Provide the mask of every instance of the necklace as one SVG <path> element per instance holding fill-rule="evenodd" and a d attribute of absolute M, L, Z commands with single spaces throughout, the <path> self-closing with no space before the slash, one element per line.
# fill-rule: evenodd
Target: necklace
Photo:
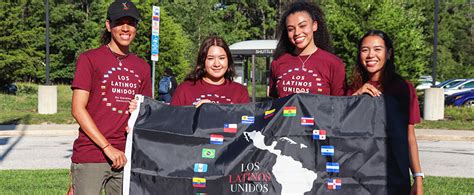
<path fill-rule="evenodd" d="M 298 55 L 298 60 L 299 58 L 302 64 L 302 69 L 304 69 L 305 65 L 305 63 L 309 60 L 313 53 L 314 54 L 317 50 L 319 48 L 317 48 L 303 61 L 300 55 Z"/>
<path fill-rule="evenodd" d="M 119 62 L 119 66 L 122 66 L 122 62 L 127 56 L 128 58 L 129 53 L 124 54 L 126 55 L 121 55 L 116 53 L 113 51 L 112 50 L 109 45 L 108 43 L 106 46 L 113 55 Z"/>

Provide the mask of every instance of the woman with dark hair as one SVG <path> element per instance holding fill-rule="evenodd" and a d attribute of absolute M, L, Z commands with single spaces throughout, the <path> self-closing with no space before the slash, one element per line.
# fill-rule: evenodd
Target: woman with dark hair
<path fill-rule="evenodd" d="M 418 100 L 415 89 L 411 83 L 403 79 L 400 75 L 396 73 L 394 62 L 395 51 L 393 47 L 392 41 L 385 32 L 378 30 L 370 30 L 360 40 L 358 46 L 358 60 L 353 72 L 353 80 L 351 87 L 348 93 L 354 95 L 360 95 L 366 93 L 372 96 L 379 96 L 382 94 L 393 96 L 398 100 L 402 108 L 408 115 L 408 149 L 410 169 L 414 178 L 414 182 L 411 190 L 411 194 L 423 194 L 423 180 L 424 175 L 421 170 L 417 143 L 415 135 L 414 125 L 420 122 L 420 113 Z"/>
<path fill-rule="evenodd" d="M 235 70 L 233 60 L 228 46 L 224 40 L 217 36 L 210 36 L 203 41 L 200 47 L 195 67 L 193 71 L 187 75 L 184 82 L 177 87 L 171 101 L 171 105 L 177 106 L 194 105 L 197 107 L 204 103 L 214 103 L 229 104 L 248 103 L 249 101 L 248 90 L 242 85 L 233 81 L 235 74 Z"/>
<path fill-rule="evenodd" d="M 330 36 L 327 28 L 322 10 L 317 6 L 311 3 L 303 1 L 298 1 L 291 4 L 281 17 L 278 28 L 279 40 L 274 56 L 274 60 L 271 65 L 271 73 L 269 87 L 269 95 L 273 97 L 282 97 L 296 93 L 305 93 L 320 94 L 340 96 L 344 95 L 345 83 L 345 71 L 343 61 L 336 56 L 330 53 L 332 49 L 330 42 Z"/>
<path fill-rule="evenodd" d="M 136 36 L 137 24 L 140 19 L 140 15 L 135 5 L 127 0 L 117 0 L 110 4 L 107 13 L 107 18 L 105 22 L 105 31 L 102 37 L 103 45 L 80 54 L 77 61 L 74 79 L 71 86 L 73 90 L 72 101 L 72 114 L 80 126 L 78 138 L 74 142 L 71 160 L 72 186 L 75 194 L 102 194 L 103 188 L 107 194 L 121 194 L 123 168 L 127 161 L 124 153 L 126 138 L 126 124 L 129 117 L 128 102 L 133 99 L 135 94 L 143 94 L 151 97 L 151 87 L 150 66 L 142 59 L 130 52 L 130 45 Z"/>

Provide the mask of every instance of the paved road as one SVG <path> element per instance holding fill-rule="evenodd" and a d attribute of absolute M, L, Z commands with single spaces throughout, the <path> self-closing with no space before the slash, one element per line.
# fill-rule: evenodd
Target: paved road
<path fill-rule="evenodd" d="M 41 169 L 64 168 L 68 168 L 70 165 L 70 159 L 72 152 L 72 144 L 75 138 L 74 136 L 17 136 L 13 137 L 0 137 L 0 169 Z"/>
<path fill-rule="evenodd" d="M 435 141 L 419 140 L 418 143 L 421 162 L 422 168 L 427 175 L 438 176 L 461 177 L 465 177 L 474 178 L 474 142 L 458 141 Z"/>
<path fill-rule="evenodd" d="M 22 136 L 0 137 L 0 169 L 39 169 L 62 168 L 68 168 L 70 164 L 71 149 L 75 136 L 71 135 L 58 135 L 56 136 Z M 422 167 L 426 175 L 435 176 L 463 177 L 474 178 L 474 142 L 468 141 L 437 141 L 419 140 L 419 144 Z"/>

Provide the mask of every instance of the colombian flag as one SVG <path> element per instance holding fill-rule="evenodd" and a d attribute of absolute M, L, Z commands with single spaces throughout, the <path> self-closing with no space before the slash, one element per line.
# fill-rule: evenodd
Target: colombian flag
<path fill-rule="evenodd" d="M 193 185 L 193 187 L 198 188 L 205 188 L 206 186 L 206 179 L 204 178 L 193 177 L 192 179 Z"/>

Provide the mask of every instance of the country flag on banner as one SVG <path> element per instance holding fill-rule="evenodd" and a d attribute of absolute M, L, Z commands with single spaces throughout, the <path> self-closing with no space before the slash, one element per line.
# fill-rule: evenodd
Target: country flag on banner
<path fill-rule="evenodd" d="M 199 172 L 204 173 L 202 172 L 207 172 L 208 166 L 207 164 L 199 163 L 195 163 L 194 166 L 194 172 Z"/>
<path fill-rule="evenodd" d="M 211 159 L 215 158 L 215 151 L 214 149 L 204 148 L 202 150 L 202 158 L 209 158 Z"/>
<path fill-rule="evenodd" d="M 301 117 L 301 125 L 308 126 L 314 125 L 314 118 L 308 117 Z"/>
<path fill-rule="evenodd" d="M 326 145 L 322 145 L 321 148 L 321 152 L 323 156 L 334 156 L 334 146 Z"/>
<path fill-rule="evenodd" d="M 273 109 L 265 111 L 264 119 L 267 119 L 273 116 L 275 111 L 275 109 Z"/>
<path fill-rule="evenodd" d="M 216 144 L 218 145 L 223 144 L 224 138 L 224 136 L 223 135 L 215 134 L 211 134 L 210 137 L 210 143 L 212 144 Z"/>
<path fill-rule="evenodd" d="M 342 183 L 341 179 L 328 179 L 327 185 L 327 189 L 332 190 L 337 190 L 342 188 Z"/>
<path fill-rule="evenodd" d="M 296 107 L 294 106 L 290 106 L 288 107 L 284 107 L 284 111 L 283 116 L 296 116 Z"/>
<path fill-rule="evenodd" d="M 231 133 L 236 133 L 237 131 L 237 124 L 224 124 L 224 132 Z"/>
<path fill-rule="evenodd" d="M 325 140 L 326 138 L 326 131 L 324 130 L 313 130 L 313 140 Z"/>
<path fill-rule="evenodd" d="M 206 186 L 206 179 L 204 178 L 193 177 L 192 179 L 193 185 L 193 187 L 198 188 L 205 188 Z"/>
<path fill-rule="evenodd" d="M 337 163 L 327 162 L 326 165 L 326 172 L 333 172 L 338 173 L 339 171 L 339 163 Z"/>
<path fill-rule="evenodd" d="M 253 124 L 255 119 L 255 117 L 253 116 L 248 116 L 244 115 L 243 117 L 242 115 L 242 124 Z"/>

